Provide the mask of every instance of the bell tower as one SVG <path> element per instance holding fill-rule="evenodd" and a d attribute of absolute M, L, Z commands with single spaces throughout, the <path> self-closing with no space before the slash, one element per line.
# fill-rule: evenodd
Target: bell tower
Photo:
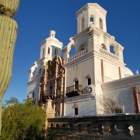
<path fill-rule="evenodd" d="M 87 4 L 78 11 L 77 11 L 76 15 L 77 21 L 77 33 L 79 33 L 86 29 L 87 28 L 91 26 L 96 26 L 94 27 L 99 28 L 105 32 L 107 32 L 106 23 L 106 17 L 107 11 L 101 7 L 101 6 L 96 3 L 89 3 Z"/>
<path fill-rule="evenodd" d="M 41 45 L 40 52 L 40 59 L 44 58 L 50 60 L 56 56 L 57 55 L 61 56 L 62 58 L 62 51 L 63 43 L 61 42 L 56 38 L 55 37 L 56 32 L 53 30 L 50 31 L 50 36 L 46 39 L 43 41 L 42 41 L 40 45 Z"/>
<path fill-rule="evenodd" d="M 96 3 L 88 3 L 76 12 L 77 24 L 77 34 L 73 37 L 70 38 L 70 41 L 67 46 L 63 48 L 66 72 L 66 80 L 65 84 L 66 90 L 66 95 L 67 97 L 65 101 L 66 103 L 66 115 L 70 115 L 73 114 L 73 109 L 74 103 L 78 103 L 78 115 L 84 115 L 84 114 L 88 115 L 99 114 L 101 113 L 100 107 L 100 97 L 102 97 L 103 91 L 101 85 L 104 83 L 113 81 L 119 79 L 124 78 L 124 70 L 125 64 L 123 58 L 123 47 L 114 39 L 116 38 L 108 33 L 107 32 L 106 17 L 107 11 L 100 6 Z M 70 57 L 70 51 L 73 46 L 75 47 L 75 55 Z M 73 92 L 78 91 L 78 97 L 73 97 L 77 95 L 71 91 L 70 91 L 72 86 L 74 88 Z"/>

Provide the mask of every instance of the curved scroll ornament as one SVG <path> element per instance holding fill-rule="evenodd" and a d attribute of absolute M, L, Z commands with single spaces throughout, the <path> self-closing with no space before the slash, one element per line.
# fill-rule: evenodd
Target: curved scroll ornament
<path fill-rule="evenodd" d="M 87 90 L 87 92 L 93 94 L 91 95 L 96 96 L 95 90 L 95 86 L 93 85 L 88 85 Z"/>
<path fill-rule="evenodd" d="M 68 57 L 66 58 L 69 58 L 69 54 L 71 50 L 71 47 L 74 46 L 75 46 L 75 40 L 74 42 L 73 37 L 72 37 L 68 40 L 70 40 L 69 44 L 67 46 L 67 55 Z"/>

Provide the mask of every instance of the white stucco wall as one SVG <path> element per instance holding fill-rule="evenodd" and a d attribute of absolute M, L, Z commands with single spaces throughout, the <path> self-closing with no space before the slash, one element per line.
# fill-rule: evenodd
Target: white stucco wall
<path fill-rule="evenodd" d="M 94 67 L 93 64 L 93 59 L 89 59 L 84 61 L 83 61 L 78 64 L 74 65 L 72 65 L 66 69 L 66 74 L 67 72 L 66 77 L 66 87 L 68 87 L 74 85 L 74 79 L 77 77 L 79 81 L 79 84 L 83 86 L 81 87 L 84 88 L 88 85 L 88 82 L 86 76 L 89 74 L 91 78 L 91 83 L 93 84 L 94 75 L 93 74 Z"/>
<path fill-rule="evenodd" d="M 133 75 L 135 76 L 131 76 L 124 78 L 114 81 L 102 84 L 101 86 L 103 91 L 103 95 L 106 97 L 112 98 L 114 100 L 121 106 L 124 106 L 124 113 L 135 113 L 135 106 L 132 87 L 138 87 L 139 89 L 140 85 L 140 75 Z M 139 96 L 137 93 L 136 95 L 138 98 L 138 106 L 140 105 L 139 102 Z"/>
<path fill-rule="evenodd" d="M 101 59 L 96 57 L 95 59 L 94 57 L 94 70 L 91 72 L 93 72 L 95 76 L 94 80 L 96 85 L 97 84 L 101 84 L 102 83 L 101 70 Z M 92 63 L 93 63 L 93 62 L 92 61 Z"/>
<path fill-rule="evenodd" d="M 74 116 L 74 110 L 73 105 L 74 107 L 74 103 L 75 101 L 78 105 L 78 116 L 89 115 L 95 115 L 96 113 L 96 105 L 95 100 L 90 98 L 85 98 L 87 99 L 80 100 L 78 101 L 76 100 L 72 102 L 66 103 L 66 108 L 65 115 L 68 116 Z M 74 98 L 73 96 L 72 98 Z"/>
<path fill-rule="evenodd" d="M 41 74 L 38 75 L 34 77 L 35 78 L 31 80 L 33 81 L 28 82 L 27 95 L 30 94 L 32 94 L 34 92 L 35 103 L 38 103 L 38 94 L 39 88 L 38 84 L 40 83 Z"/>
<path fill-rule="evenodd" d="M 47 49 L 46 44 L 43 44 L 40 49 L 40 59 L 44 57 L 46 55 L 46 53 Z M 44 56 L 43 55 L 43 48 L 44 50 Z"/>
<path fill-rule="evenodd" d="M 119 104 L 119 105 L 124 107 L 124 113 L 135 113 L 134 108 L 134 104 L 132 92 L 132 88 L 128 87 L 124 88 L 122 88 L 114 90 L 107 91 L 102 94 L 106 97 L 107 97 L 111 98 Z"/>
<path fill-rule="evenodd" d="M 108 82 L 114 80 L 119 79 L 119 71 L 118 66 L 106 61 L 103 61 L 104 75 L 104 82 Z"/>
<path fill-rule="evenodd" d="M 82 50 L 79 50 L 80 46 L 83 45 L 84 45 L 85 49 L 87 49 L 87 44 L 88 46 L 87 42 L 88 44 L 87 40 L 87 36 L 86 38 L 85 34 L 80 34 L 82 35 L 78 35 L 78 37 L 75 37 L 75 45 L 76 53 L 78 53 Z"/>

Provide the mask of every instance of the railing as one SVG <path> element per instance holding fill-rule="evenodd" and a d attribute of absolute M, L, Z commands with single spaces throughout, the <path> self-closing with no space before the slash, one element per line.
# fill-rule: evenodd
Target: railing
<path fill-rule="evenodd" d="M 105 55 L 112 57 L 114 59 L 119 60 L 119 57 L 116 55 L 112 53 L 111 53 L 108 51 L 104 49 L 100 48 L 100 52 Z"/>
<path fill-rule="evenodd" d="M 78 86 L 73 85 L 73 86 L 66 87 L 66 93 L 67 97 L 71 97 L 81 95 L 82 93 L 82 85 L 76 85 Z"/>
<path fill-rule="evenodd" d="M 43 92 L 42 94 L 42 98 L 44 101 L 48 101 L 46 100 L 50 99 L 54 100 L 55 91 L 53 90 L 47 90 Z"/>
<path fill-rule="evenodd" d="M 73 86 L 66 87 L 66 93 L 69 93 L 75 91 L 81 91 L 82 87 L 82 85 L 77 85 L 78 89 L 75 88 L 75 85 L 71 85 Z"/>
<path fill-rule="evenodd" d="M 82 56 L 86 53 L 86 50 L 83 50 L 81 51 L 77 54 L 69 58 L 68 57 L 68 62 L 70 62 L 76 60 L 76 59 L 81 57 Z"/>
<path fill-rule="evenodd" d="M 96 139 L 103 140 L 101 139 L 112 140 L 139 140 L 140 138 L 140 115 L 131 115 L 119 114 L 117 115 L 112 115 L 92 116 L 88 116 L 64 117 L 58 118 L 48 119 L 48 130 L 46 131 L 55 131 L 56 137 L 54 138 L 59 139 L 68 139 L 85 140 Z"/>
<path fill-rule="evenodd" d="M 44 96 L 53 96 L 55 94 L 55 90 L 47 90 L 44 92 Z"/>

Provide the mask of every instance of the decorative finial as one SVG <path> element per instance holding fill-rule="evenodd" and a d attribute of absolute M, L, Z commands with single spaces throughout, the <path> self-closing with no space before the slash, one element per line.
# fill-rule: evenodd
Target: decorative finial
<path fill-rule="evenodd" d="M 55 35 L 57 33 L 53 30 L 51 30 L 50 33 L 50 37 L 54 37 L 55 39 Z"/>

